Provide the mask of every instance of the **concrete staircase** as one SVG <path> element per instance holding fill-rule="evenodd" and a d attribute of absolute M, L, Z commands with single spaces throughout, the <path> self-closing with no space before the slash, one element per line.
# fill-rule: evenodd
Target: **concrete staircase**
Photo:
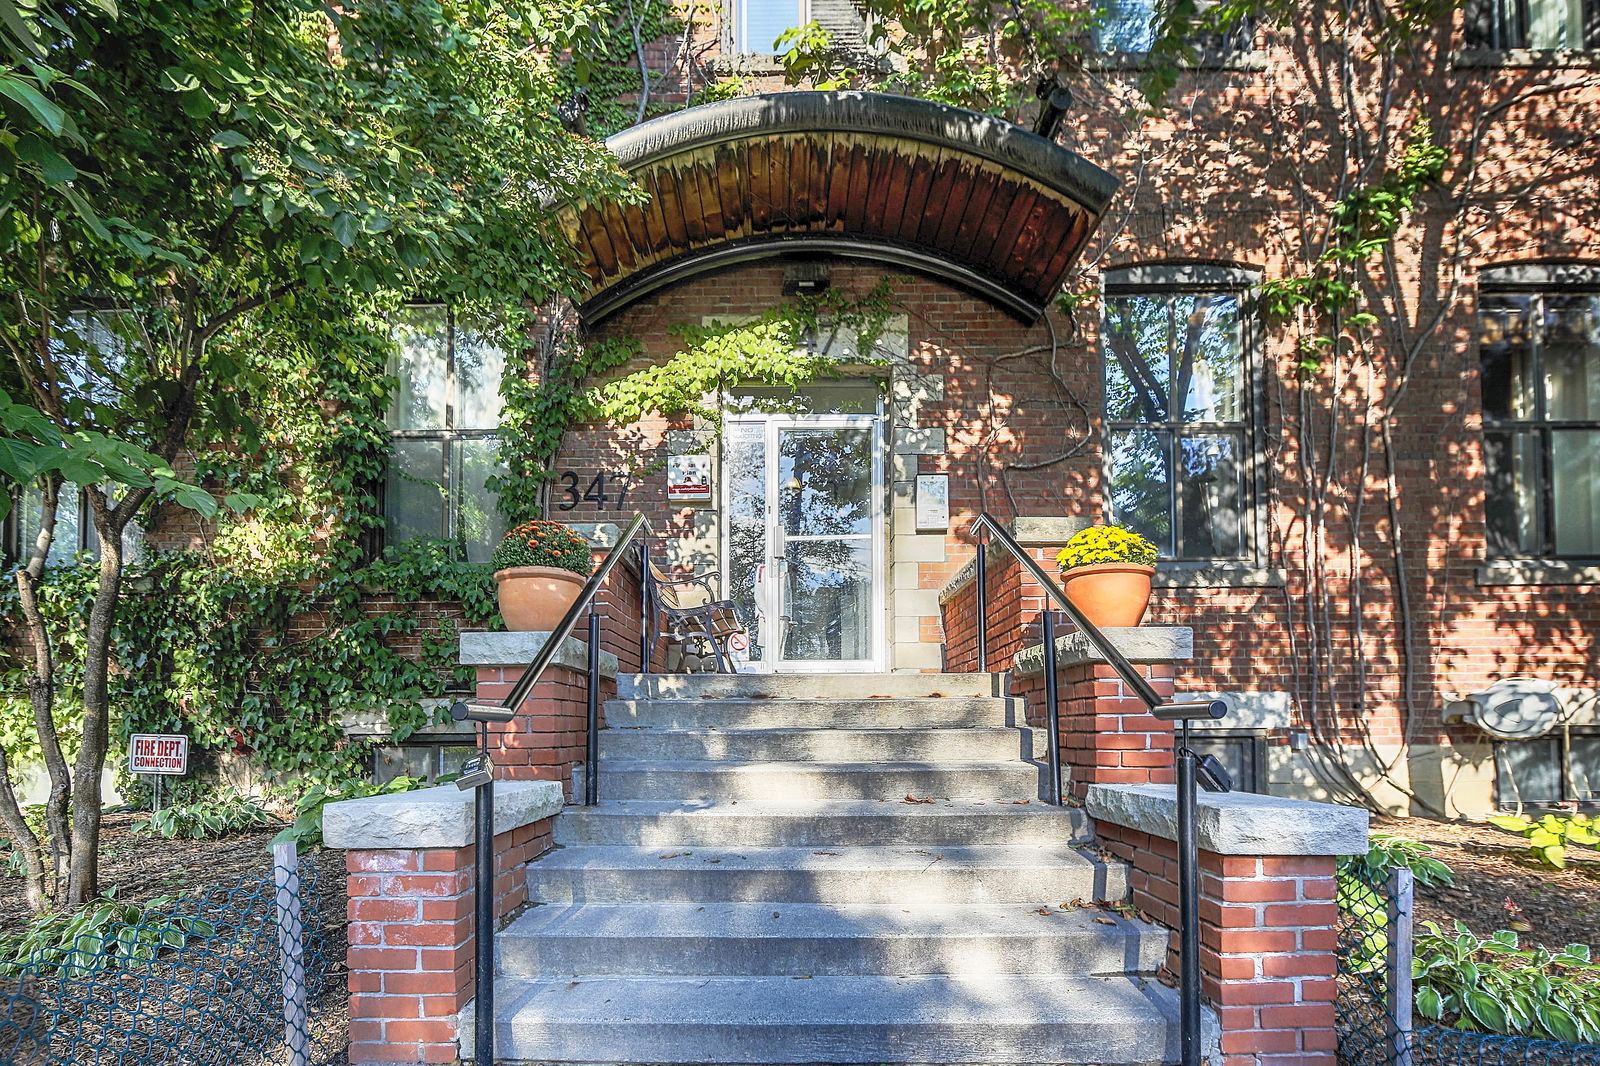
<path fill-rule="evenodd" d="M 622 678 L 603 733 L 599 807 L 567 809 L 556 821 L 557 848 L 527 867 L 532 906 L 499 937 L 497 1057 L 500 1063 L 931 1064 L 1160 1064 L 1176 1059 L 1176 1000 L 1171 991 L 1149 979 L 1165 952 L 1166 933 L 1086 904 L 1125 897 L 1125 870 L 1077 849 L 1087 829 L 1081 812 L 1041 804 L 1042 739 L 1018 722 L 1019 707 L 992 695 L 990 675 L 641 676 Z"/>

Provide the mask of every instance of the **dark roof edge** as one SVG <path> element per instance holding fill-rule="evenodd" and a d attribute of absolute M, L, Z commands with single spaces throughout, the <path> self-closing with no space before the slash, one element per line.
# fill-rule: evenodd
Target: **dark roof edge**
<path fill-rule="evenodd" d="M 863 134 L 918 141 L 971 154 L 1015 170 L 1081 204 L 1096 220 L 1103 214 L 1119 184 L 1115 177 L 1073 152 L 1022 127 L 988 115 L 912 97 L 853 91 L 800 91 L 743 97 L 700 105 L 653 119 L 610 137 L 605 143 L 625 170 L 700 148 L 761 135 L 825 131 Z"/>

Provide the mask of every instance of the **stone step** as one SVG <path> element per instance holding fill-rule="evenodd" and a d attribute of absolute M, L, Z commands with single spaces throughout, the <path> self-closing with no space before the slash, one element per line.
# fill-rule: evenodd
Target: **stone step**
<path fill-rule="evenodd" d="M 1102 1066 L 1150 1066 L 1175 1061 L 1177 1051 L 1176 995 L 1158 984 L 1138 978 L 1067 978 L 1057 975 L 808 977 L 802 976 L 726 978 L 686 977 L 501 978 L 497 983 L 497 1060 L 502 1063 L 889 1064 L 932 1063 L 1036 1064 L 1098 1064 Z M 461 1045 L 471 1047 L 470 1030 Z"/>
<path fill-rule="evenodd" d="M 699 698 L 617 699 L 605 703 L 605 721 L 609 729 L 645 728 L 668 729 L 771 729 L 775 728 L 860 729 L 906 728 L 919 731 L 934 728 L 994 727 L 1023 725 L 1023 714 L 1018 701 L 993 697 L 961 696 L 938 699 L 925 698 L 869 699 L 856 695 L 825 699 Z"/>
<path fill-rule="evenodd" d="M 1017 902 L 1050 907 L 1070 901 L 1121 901 L 1127 894 L 1126 869 L 1120 864 L 1105 864 L 1067 845 L 903 846 L 735 848 L 717 847 L 648 848 L 609 845 L 557 848 L 526 866 L 530 901 L 549 904 L 653 902 L 772 902 L 781 914 L 782 903 L 972 903 Z"/>
<path fill-rule="evenodd" d="M 1154 972 L 1164 959 L 1168 936 L 1156 927 L 1117 918 L 1098 908 L 1041 908 L 1026 904 L 891 904 L 653 903 L 637 904 L 580 904 L 535 906 L 521 916 L 497 938 L 500 972 L 514 976 L 595 975 L 681 975 L 691 972 L 717 976 L 987 974 L 1044 974 L 1100 975 Z"/>
<path fill-rule="evenodd" d="M 763 698 L 824 699 L 834 697 L 852 699 L 887 697 L 993 696 L 1002 692 L 1002 675 L 987 673 L 831 673 L 823 674 L 624 674 L 617 677 L 619 699 L 663 698 L 682 699 Z"/>
<path fill-rule="evenodd" d="M 696 761 L 636 761 L 605 758 L 599 769 L 601 795 L 608 799 L 673 801 L 687 804 L 741 802 L 785 804 L 839 800 L 888 800 L 952 798 L 1037 801 L 1041 793 L 1040 766 L 1019 761 L 904 763 L 814 763 L 792 762 L 743 763 Z M 579 772 L 574 794 L 582 787 Z"/>
<path fill-rule="evenodd" d="M 600 752 L 602 760 L 724 760 L 738 762 L 802 761 L 891 762 L 971 761 L 1032 759 L 1044 752 L 1044 735 L 1028 729 L 1009 727 L 975 727 L 960 729 L 814 729 L 780 728 L 753 730 L 684 729 L 607 729 L 600 737 Z"/>
<path fill-rule="evenodd" d="M 741 803 L 687 806 L 673 802 L 603 800 L 596 808 L 568 807 L 554 823 L 555 842 L 564 845 L 623 845 L 655 848 L 722 846 L 814 846 L 966 844 L 970 845 L 1083 843 L 1088 836 L 1088 818 L 1081 809 L 1049 806 L 1035 799 L 1027 803 L 975 800 L 942 800 L 934 804 L 908 803 L 900 801 L 842 801 L 791 806 Z"/>

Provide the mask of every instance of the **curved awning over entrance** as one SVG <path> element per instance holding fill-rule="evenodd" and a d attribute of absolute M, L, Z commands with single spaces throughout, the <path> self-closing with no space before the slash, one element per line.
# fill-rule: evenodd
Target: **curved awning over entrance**
<path fill-rule="evenodd" d="M 664 285 L 736 263 L 775 256 L 829 254 L 870 259 L 936 276 L 987 297 L 1028 323 L 1039 318 L 1104 212 L 1118 182 L 1083 158 L 1014 124 L 977 113 L 912 98 L 853 92 L 794 92 L 742 98 L 695 107 L 642 124 L 610 138 L 606 144 L 651 197 L 645 205 L 583 204 L 576 209 L 576 240 L 590 284 L 580 301 L 580 311 L 591 324 Z"/>

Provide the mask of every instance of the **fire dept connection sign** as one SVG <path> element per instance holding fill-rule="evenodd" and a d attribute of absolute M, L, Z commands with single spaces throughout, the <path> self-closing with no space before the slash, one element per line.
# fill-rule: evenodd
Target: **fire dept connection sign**
<path fill-rule="evenodd" d="M 182 735 L 154 734 L 135 734 L 130 737 L 129 760 L 129 772 L 136 774 L 181 775 L 187 772 L 188 738 Z"/>

